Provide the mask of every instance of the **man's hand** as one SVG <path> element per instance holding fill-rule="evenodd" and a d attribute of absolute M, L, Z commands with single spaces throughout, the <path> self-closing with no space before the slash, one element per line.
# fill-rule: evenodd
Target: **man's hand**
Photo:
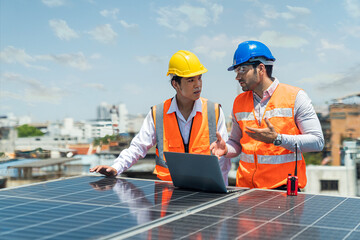
<path fill-rule="evenodd" d="M 90 169 L 89 171 L 91 172 L 95 172 L 100 173 L 107 176 L 116 176 L 117 174 L 117 170 L 112 167 L 104 165 L 97 165 L 99 166 L 95 166 L 95 167 Z"/>
<path fill-rule="evenodd" d="M 219 158 L 222 156 L 227 154 L 228 150 L 225 142 L 222 138 L 219 132 L 216 132 L 216 134 L 217 140 L 210 145 L 210 149 L 211 153 Z"/>
<path fill-rule="evenodd" d="M 273 143 L 273 142 L 276 138 L 278 133 L 276 131 L 274 127 L 266 117 L 265 120 L 264 118 L 266 125 L 267 123 L 267 128 L 265 128 L 259 129 L 250 127 L 246 127 L 246 128 L 251 131 L 245 131 L 250 137 L 256 140 L 266 143 Z"/>

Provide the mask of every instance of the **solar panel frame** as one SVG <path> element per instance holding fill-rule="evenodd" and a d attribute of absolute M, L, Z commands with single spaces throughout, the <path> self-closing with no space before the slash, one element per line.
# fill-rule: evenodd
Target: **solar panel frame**
<path fill-rule="evenodd" d="M 33 184 L 19 187 L 0 190 L 0 239 L 137 239 L 151 238 L 156 239 L 188 239 L 200 237 L 204 239 L 305 239 L 313 238 L 320 239 L 360 239 L 360 198 L 340 197 L 300 193 L 296 196 L 288 196 L 282 191 L 253 189 L 227 194 L 218 194 L 199 192 L 174 188 L 170 182 L 124 178 L 106 178 L 99 176 L 81 176 Z M 170 193 L 169 197 L 164 193 Z"/>
<path fill-rule="evenodd" d="M 360 235 L 359 227 L 360 223 L 360 215 L 358 215 L 360 200 L 359 198 L 352 198 L 328 196 L 316 195 L 300 193 L 297 197 L 293 196 L 286 196 L 285 192 L 266 190 L 250 190 L 237 197 L 212 207 L 185 217 L 181 219 L 150 230 L 155 239 L 166 233 L 165 238 L 172 239 L 190 239 L 201 236 L 204 239 L 210 238 L 217 239 L 333 239 L 357 239 Z M 150 231 L 129 237 L 129 239 L 142 239 Z M 343 224 L 337 225 L 333 224 L 344 218 L 349 218 L 345 221 L 353 223 L 350 225 Z M 218 221 L 208 225 L 200 220 L 218 219 Z M 352 206 L 356 206 L 355 213 L 349 214 L 354 210 L 345 204 L 348 200 Z M 222 226 L 237 226 L 230 228 L 225 228 Z M 326 224 L 330 218 L 331 220 L 330 225 Z M 304 219 L 300 213 L 304 213 L 305 210 Z M 331 202 L 330 206 L 325 203 Z M 281 209 L 284 205 L 286 209 Z M 341 216 L 340 220 L 337 215 Z"/>

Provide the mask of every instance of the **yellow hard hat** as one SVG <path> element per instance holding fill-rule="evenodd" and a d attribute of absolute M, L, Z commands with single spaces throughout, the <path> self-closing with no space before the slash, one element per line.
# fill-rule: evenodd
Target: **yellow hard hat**
<path fill-rule="evenodd" d="M 181 50 L 177 52 L 170 58 L 169 65 L 167 75 L 172 74 L 182 77 L 191 77 L 203 74 L 203 73 L 207 72 L 207 70 L 200 62 L 196 55 L 189 51 Z"/>

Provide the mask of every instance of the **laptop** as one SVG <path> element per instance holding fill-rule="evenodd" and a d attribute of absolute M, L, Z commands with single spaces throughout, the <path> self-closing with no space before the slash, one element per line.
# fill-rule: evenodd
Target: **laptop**
<path fill-rule="evenodd" d="M 172 180 L 175 187 L 198 190 L 207 192 L 222 193 L 228 193 L 237 191 L 241 190 L 238 188 L 230 187 L 226 187 L 223 178 L 219 163 L 218 157 L 214 155 L 205 155 L 184 153 L 172 152 L 164 152 L 165 157 Z"/>

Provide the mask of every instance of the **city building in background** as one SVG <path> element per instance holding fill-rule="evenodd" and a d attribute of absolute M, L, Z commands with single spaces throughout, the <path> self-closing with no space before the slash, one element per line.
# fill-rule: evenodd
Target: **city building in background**
<path fill-rule="evenodd" d="M 308 183 L 304 191 L 308 193 L 319 194 L 335 195 L 340 196 L 360 196 L 360 140 L 350 140 L 348 141 L 344 141 L 342 145 L 344 150 L 341 160 L 344 164 L 340 166 L 322 165 L 321 166 L 315 165 L 310 165 L 306 167 L 307 173 Z"/>
<path fill-rule="evenodd" d="M 123 103 L 115 105 L 106 103 L 107 102 L 102 102 L 97 108 L 97 116 L 96 121 L 101 122 L 100 124 L 105 126 L 108 127 L 108 124 L 105 122 L 110 122 L 112 128 L 113 134 L 127 133 L 128 119 L 128 112 L 125 104 Z"/>
<path fill-rule="evenodd" d="M 70 158 L 77 155 L 83 160 L 67 162 L 63 164 L 63 172 L 70 175 L 86 173 L 91 166 L 102 164 L 111 165 L 114 158 L 129 144 L 132 137 L 139 132 L 146 116 L 145 114 L 129 115 L 125 104 L 110 104 L 103 102 L 96 109 L 96 115 L 94 119 L 77 121 L 71 118 L 66 118 L 61 121 L 40 123 L 31 122 L 31 118 L 24 116 L 18 118 L 11 114 L 0 116 L 0 152 L 5 153 L 5 157 L 0 155 L 0 163 L 17 157 L 24 158 Z M 360 93 L 334 100 L 329 106 L 315 109 L 319 117 L 324 135 L 325 144 L 320 165 L 307 165 L 308 183 L 304 191 L 309 193 L 348 196 L 360 196 L 360 103 L 359 99 Z M 150 177 L 153 169 L 155 149 L 152 149 L 147 156 L 128 172 L 129 176 L 143 176 Z M 21 138 L 17 137 L 16 127 L 27 124 L 38 129 L 43 132 L 44 136 Z M 118 141 L 111 140 L 107 143 L 93 144 L 95 139 L 103 138 L 106 136 L 119 136 Z M 232 159 L 233 167 L 229 174 L 229 183 L 234 183 L 238 159 Z M 226 127 L 230 133 L 231 127 L 231 116 L 228 116 Z"/>
<path fill-rule="evenodd" d="M 341 155 L 345 153 L 343 153 L 343 144 L 344 140 L 351 140 L 360 138 L 360 102 L 359 104 L 360 93 L 359 93 L 341 98 L 335 100 L 336 102 L 330 105 L 329 108 L 330 112 L 329 116 L 331 129 L 331 140 L 330 138 L 331 151 L 332 165 L 335 166 L 345 165 L 341 160 Z"/>

